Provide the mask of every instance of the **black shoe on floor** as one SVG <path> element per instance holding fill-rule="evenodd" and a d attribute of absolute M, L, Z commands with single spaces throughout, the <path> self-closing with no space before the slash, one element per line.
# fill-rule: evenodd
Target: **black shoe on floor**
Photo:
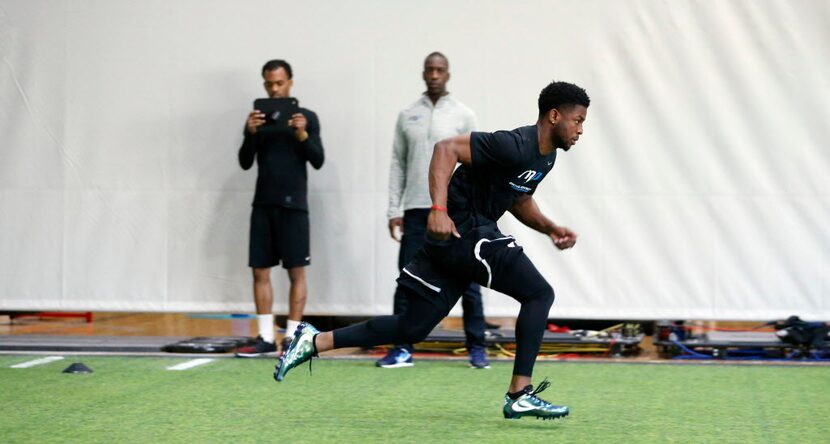
<path fill-rule="evenodd" d="M 263 340 L 261 336 L 257 336 L 254 345 L 239 348 L 235 354 L 236 357 L 245 358 L 250 358 L 264 356 L 276 356 L 276 344 L 273 342 L 267 342 Z"/>

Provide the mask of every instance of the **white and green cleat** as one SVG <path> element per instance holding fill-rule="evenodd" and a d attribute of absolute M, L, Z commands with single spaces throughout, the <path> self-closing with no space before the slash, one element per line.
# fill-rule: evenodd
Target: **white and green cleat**
<path fill-rule="evenodd" d="M 316 348 L 314 344 L 314 338 L 319 332 L 316 328 L 305 322 L 301 322 L 295 331 L 293 339 L 288 347 L 283 353 L 279 360 L 274 372 L 274 378 L 278 383 L 284 379 L 287 372 L 317 355 Z"/>
<path fill-rule="evenodd" d="M 512 399 L 506 394 L 503 409 L 503 414 L 506 419 L 518 419 L 527 416 L 535 417 L 538 419 L 553 419 L 568 416 L 569 410 L 567 406 L 558 406 L 545 401 L 536 396 L 550 386 L 550 382 L 546 379 L 534 391 L 530 385 L 524 388 L 522 395 L 515 399 Z"/>

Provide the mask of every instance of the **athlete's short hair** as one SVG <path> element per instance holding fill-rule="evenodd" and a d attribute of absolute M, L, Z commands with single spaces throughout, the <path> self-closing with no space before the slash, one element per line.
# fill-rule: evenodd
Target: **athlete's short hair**
<path fill-rule="evenodd" d="M 287 75 L 289 79 L 292 79 L 293 77 L 292 69 L 289 63 L 284 60 L 280 59 L 275 59 L 267 62 L 263 65 L 261 74 L 264 78 L 266 71 L 272 71 L 281 68 L 285 70 Z"/>
<path fill-rule="evenodd" d="M 538 99 L 539 116 L 542 116 L 554 108 L 560 109 L 565 106 L 581 105 L 587 107 L 590 105 L 590 99 L 585 90 L 577 85 L 565 82 L 555 81 L 545 87 L 541 92 Z"/>
<path fill-rule="evenodd" d="M 449 66 L 449 61 L 447 57 L 442 53 L 438 51 L 433 51 L 425 57 L 424 61 L 424 65 L 426 65 L 427 60 L 428 60 L 432 57 L 437 56 L 442 58 L 446 61 L 448 68 Z"/>

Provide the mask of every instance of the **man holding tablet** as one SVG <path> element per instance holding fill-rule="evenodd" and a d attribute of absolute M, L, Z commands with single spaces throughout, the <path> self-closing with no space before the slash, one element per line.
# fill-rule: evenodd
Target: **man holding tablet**
<path fill-rule="evenodd" d="M 315 112 L 298 106 L 298 101 L 290 96 L 293 80 L 292 67 L 285 60 L 271 60 L 264 65 L 261 72 L 269 99 L 258 99 L 255 104 L 262 109 L 254 109 L 248 116 L 244 133 L 244 141 L 238 153 L 240 166 L 247 171 L 257 159 L 258 173 L 250 225 L 249 264 L 253 272 L 255 301 L 259 334 L 253 346 L 240 348 L 237 357 L 252 357 L 275 354 L 277 350 L 274 332 L 273 291 L 270 279 L 271 267 L 281 264 L 287 270 L 290 282 L 288 319 L 283 348 L 287 345 L 302 317 L 307 297 L 307 286 L 304 268 L 310 264 L 309 223 L 307 196 L 307 162 L 318 170 L 324 162 L 324 151 L 320 135 L 320 124 Z"/>

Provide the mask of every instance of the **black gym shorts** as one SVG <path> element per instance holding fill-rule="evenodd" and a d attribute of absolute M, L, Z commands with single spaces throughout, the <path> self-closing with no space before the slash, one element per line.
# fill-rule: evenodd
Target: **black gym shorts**
<path fill-rule="evenodd" d="M 249 266 L 253 268 L 268 268 L 281 264 L 285 269 L 308 266 L 310 261 L 309 220 L 307 211 L 277 206 L 253 206 L 250 223 L 249 262 Z"/>
<path fill-rule="evenodd" d="M 544 278 L 516 243 L 514 238 L 501 233 L 494 224 L 474 228 L 464 233 L 460 239 L 451 236 L 447 241 L 431 240 L 427 234 L 425 244 L 412 261 L 404 267 L 397 281 L 401 285 L 408 287 L 421 297 L 426 299 L 443 311 L 449 312 L 465 289 L 473 282 L 508 295 L 522 303 L 533 297 L 548 285 Z"/>

